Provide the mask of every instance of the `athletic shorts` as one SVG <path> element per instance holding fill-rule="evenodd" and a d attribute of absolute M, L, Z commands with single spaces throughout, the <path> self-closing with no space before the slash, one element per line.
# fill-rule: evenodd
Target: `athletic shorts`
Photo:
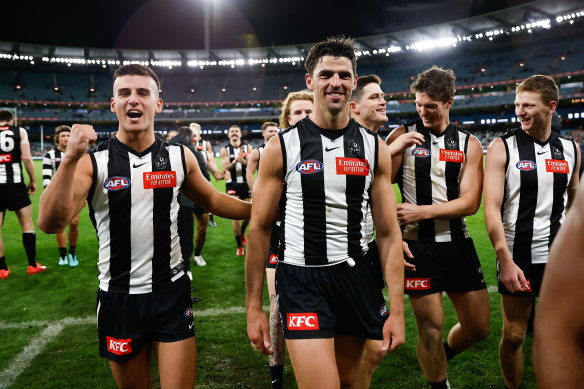
<path fill-rule="evenodd" d="M 497 268 L 498 290 L 500 294 L 523 297 L 539 297 L 542 282 L 546 264 L 517 264 L 523 272 L 530 289 L 523 292 L 510 292 L 499 279 L 499 263 L 497 260 Z"/>
<path fill-rule="evenodd" d="M 143 294 L 127 294 L 106 292 L 98 289 L 97 303 L 98 333 L 100 356 L 119 363 L 127 362 L 136 356 L 146 344 L 152 341 L 163 342 L 175 342 L 195 336 L 193 313 L 190 292 L 190 281 L 186 274 L 177 280 L 161 287 L 155 292 Z"/>
<path fill-rule="evenodd" d="M 204 214 L 208 214 L 209 212 L 203 208 L 198 205 L 199 204 L 194 203 L 194 206 L 193 213 L 197 215 L 198 216 L 200 216 Z"/>
<path fill-rule="evenodd" d="M 266 264 L 266 268 L 276 269 L 277 261 L 278 263 L 278 258 L 280 238 L 280 227 L 277 223 L 273 223 L 272 227 L 270 240 L 269 259 Z"/>
<path fill-rule="evenodd" d="M 31 204 L 30 198 L 28 192 L 27 186 L 23 183 L 17 183 L 15 184 L 0 184 L 0 212 L 6 210 L 14 211 L 19 210 Z"/>
<path fill-rule="evenodd" d="M 408 262 L 416 266 L 416 271 L 405 271 L 405 279 L 404 292 L 409 295 L 416 296 L 422 296 L 444 291 L 456 293 L 485 289 L 486 285 L 480 263 L 472 239 L 467 237 L 466 239 L 449 242 L 430 242 L 405 240 L 414 258 L 407 258 Z"/>
<path fill-rule="evenodd" d="M 251 198 L 251 193 L 247 184 L 248 183 L 239 183 L 229 182 L 231 183 L 226 183 L 226 193 L 231 196 L 235 196 L 242 200 L 248 199 Z"/>
<path fill-rule="evenodd" d="M 332 338 L 336 333 L 356 337 L 381 340 L 383 326 L 388 316 L 388 309 L 381 290 L 376 283 L 370 282 L 373 272 L 373 265 L 367 255 L 355 260 L 356 264 L 352 267 L 346 262 L 337 265 L 322 267 L 309 267 L 297 266 L 279 262 L 276 274 L 276 289 L 285 339 L 303 339 Z"/>
<path fill-rule="evenodd" d="M 378 249 L 376 241 L 372 240 L 368 245 L 369 249 L 368 253 L 372 264 L 375 278 L 375 282 L 377 282 L 380 289 L 383 289 L 385 286 L 384 276 L 381 267 Z"/>

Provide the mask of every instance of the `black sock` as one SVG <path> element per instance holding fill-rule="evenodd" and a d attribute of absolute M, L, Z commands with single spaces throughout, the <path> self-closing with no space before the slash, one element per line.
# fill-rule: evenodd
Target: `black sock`
<path fill-rule="evenodd" d="M 449 361 L 456 356 L 459 352 L 449 346 L 447 340 L 445 340 L 443 344 L 444 349 L 446 354 L 447 359 L 447 363 Z"/>
<path fill-rule="evenodd" d="M 242 247 L 242 238 L 240 234 L 239 236 L 235 236 L 235 239 L 237 243 L 238 248 L 241 247 Z"/>
<path fill-rule="evenodd" d="M 196 247 L 195 250 L 195 254 L 193 255 L 197 256 L 200 256 L 202 252 L 202 248 L 200 248 Z"/>
<path fill-rule="evenodd" d="M 69 254 L 70 252 L 71 256 L 75 256 L 76 254 L 76 246 L 71 246 L 70 244 L 69 250 Z"/>
<path fill-rule="evenodd" d="M 272 385 L 272 389 L 279 389 L 283 388 L 283 373 L 284 365 L 276 365 L 274 366 L 270 366 L 270 370 Z"/>
<path fill-rule="evenodd" d="M 6 263 L 6 261 L 5 256 L 1 256 L 3 257 L 0 257 L 0 270 L 8 270 Z"/>
<path fill-rule="evenodd" d="M 214 215 L 212 214 L 210 214 L 210 221 L 213 222 L 214 220 Z"/>
<path fill-rule="evenodd" d="M 66 253 L 66 247 L 60 247 L 58 248 L 59 252 L 59 256 L 62 258 L 65 258 L 67 254 Z"/>
<path fill-rule="evenodd" d="M 23 243 L 28 260 L 29 266 L 36 267 L 36 263 L 35 259 L 36 253 L 36 234 L 33 232 L 28 232 L 22 234 Z"/>
<path fill-rule="evenodd" d="M 249 220 L 245 220 L 242 222 L 241 229 L 241 233 L 244 234 L 247 227 L 249 223 Z"/>
<path fill-rule="evenodd" d="M 433 383 L 428 381 L 429 384 L 431 389 L 450 389 L 450 386 L 447 378 L 446 378 L 442 381 Z"/>

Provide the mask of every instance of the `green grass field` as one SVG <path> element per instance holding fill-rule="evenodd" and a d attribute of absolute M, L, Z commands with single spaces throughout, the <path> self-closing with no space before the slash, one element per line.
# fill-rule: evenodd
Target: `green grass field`
<path fill-rule="evenodd" d="M 34 277 L 26 274 L 26 259 L 21 240 L 21 231 L 14 213 L 8 213 L 2 231 L 6 259 L 12 273 L 8 279 L 0 281 L 0 388 L 116 388 L 107 360 L 99 358 L 95 317 L 97 282 L 97 241 L 85 208 L 80 219 L 80 237 L 78 245 L 79 268 L 58 267 L 58 254 L 55 237 L 37 230 L 37 256 L 40 263 L 49 267 L 47 271 Z M 271 388 L 267 358 L 251 349 L 246 335 L 244 261 L 235 255 L 236 247 L 229 220 L 217 218 L 218 228 L 209 228 L 203 255 L 208 264 L 205 268 L 193 266 L 194 284 L 202 301 L 194 305 L 198 354 L 196 388 Z M 500 297 L 493 288 L 496 284 L 495 257 L 484 227 L 482 207 L 475 216 L 468 218 L 468 224 L 476 245 L 490 291 L 491 313 L 491 333 L 489 337 L 451 361 L 448 367 L 451 388 L 504 388 L 498 361 L 498 345 L 501 333 Z M 415 321 L 408 302 L 406 302 L 406 344 L 384 359 L 373 377 L 371 388 L 425 388 L 426 384 L 416 358 L 416 335 Z M 536 388 L 535 380 L 531 366 L 531 335 L 524 348 L 525 370 L 522 388 Z M 457 321 L 452 303 L 444 298 L 445 332 Z M 285 368 L 285 388 L 297 388 L 289 361 Z M 35 225 L 40 191 L 32 197 Z M 36 161 L 37 182 L 42 183 L 40 161 Z M 214 183 L 218 189 L 224 190 L 224 183 Z"/>

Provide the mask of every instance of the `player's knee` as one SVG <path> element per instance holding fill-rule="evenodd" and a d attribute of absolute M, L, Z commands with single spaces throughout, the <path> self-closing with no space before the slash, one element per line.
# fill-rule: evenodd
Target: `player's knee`
<path fill-rule="evenodd" d="M 206 237 L 206 230 L 204 229 L 197 229 L 197 233 L 200 239 L 205 239 Z"/>
<path fill-rule="evenodd" d="M 79 223 L 77 218 L 71 220 L 70 225 L 69 223 L 70 230 L 78 230 Z"/>
<path fill-rule="evenodd" d="M 520 348 L 524 342 L 526 336 L 526 332 L 518 328 L 510 328 L 506 329 L 504 328 L 502 337 L 505 344 L 512 348 Z"/>
<path fill-rule="evenodd" d="M 466 331 L 469 337 L 475 341 L 479 341 L 485 339 L 490 333 L 490 326 L 489 322 L 484 322 L 486 323 L 481 323 L 479 324 L 466 329 Z"/>

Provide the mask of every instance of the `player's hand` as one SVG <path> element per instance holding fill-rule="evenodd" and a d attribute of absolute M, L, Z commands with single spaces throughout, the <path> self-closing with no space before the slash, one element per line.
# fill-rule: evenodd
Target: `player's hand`
<path fill-rule="evenodd" d="M 36 186 L 36 182 L 30 180 L 27 186 L 28 191 L 29 195 L 33 195 L 36 191 L 37 187 Z"/>
<path fill-rule="evenodd" d="M 402 241 L 403 252 L 404 252 L 406 258 L 414 258 L 414 257 L 408 245 L 405 241 Z M 404 267 L 406 271 L 415 271 L 416 269 L 415 265 L 408 262 L 404 259 Z"/>
<path fill-rule="evenodd" d="M 274 355 L 273 351 L 270 350 L 272 346 L 270 336 L 270 330 L 267 316 L 261 308 L 253 309 L 248 307 L 247 314 L 247 332 L 252 348 L 266 355 Z"/>
<path fill-rule="evenodd" d="M 72 129 L 68 145 L 66 152 L 66 156 L 75 160 L 79 160 L 86 152 L 89 146 L 93 144 L 97 141 L 97 135 L 93 128 L 93 126 L 85 124 L 73 124 Z"/>
<path fill-rule="evenodd" d="M 389 146 L 391 155 L 394 156 L 403 153 L 407 149 L 413 145 L 421 145 L 424 141 L 424 137 L 421 133 L 417 132 L 406 132 L 395 139 Z"/>
<path fill-rule="evenodd" d="M 400 226 L 404 226 L 425 219 L 425 215 L 423 211 L 423 207 L 418 205 L 407 203 L 397 204 L 397 213 L 398 221 Z"/>
<path fill-rule="evenodd" d="M 405 343 L 405 326 L 404 317 L 403 313 L 399 314 L 390 313 L 390 315 L 384 324 L 383 329 L 383 337 L 381 349 L 383 351 L 393 352 L 399 347 Z"/>
<path fill-rule="evenodd" d="M 522 270 L 512 261 L 499 261 L 499 268 L 500 272 L 499 277 L 500 280 L 510 292 L 514 293 L 519 292 L 523 292 L 529 289 L 529 285 L 526 279 Z"/>

